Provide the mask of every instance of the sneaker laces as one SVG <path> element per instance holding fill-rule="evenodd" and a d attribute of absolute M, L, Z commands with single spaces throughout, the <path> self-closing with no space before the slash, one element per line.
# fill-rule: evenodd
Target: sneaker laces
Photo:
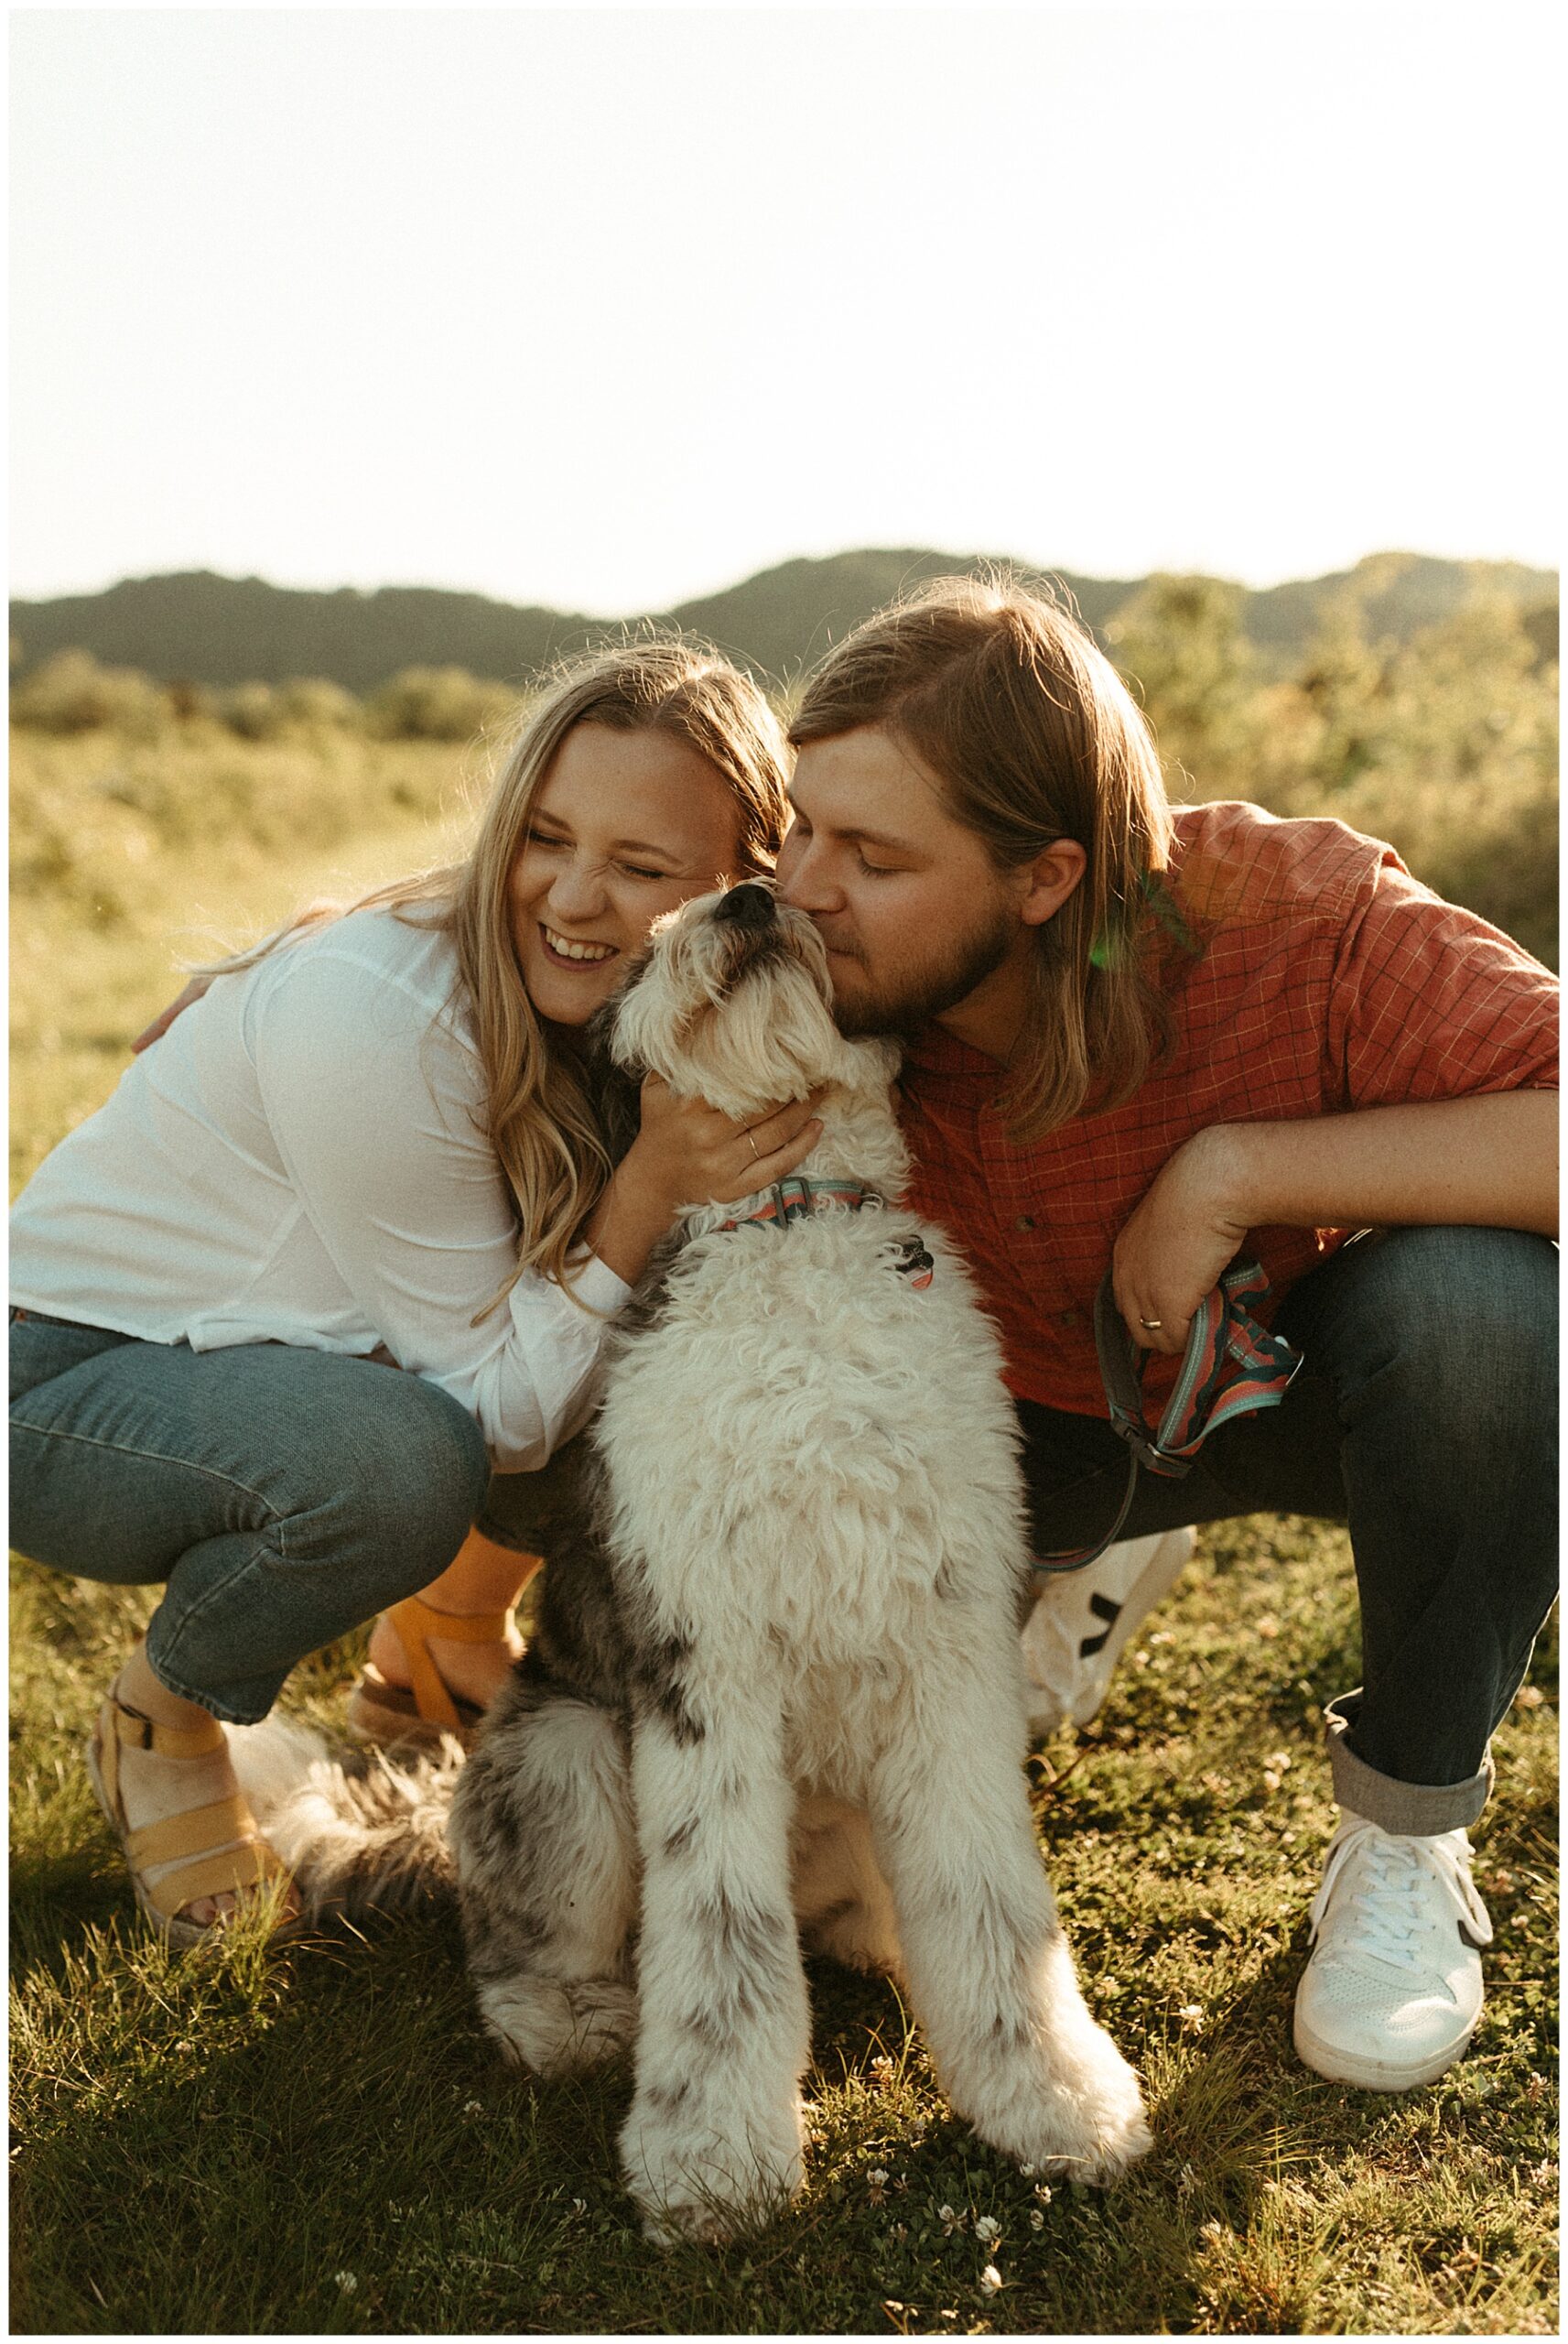
<path fill-rule="evenodd" d="M 1342 1824 L 1331 1846 L 1324 1877 L 1308 1918 L 1314 1943 L 1343 1876 L 1356 1866 L 1337 1918 L 1345 1932 L 1335 1951 L 1364 1954 L 1402 1970 L 1422 1968 L 1419 1942 L 1429 1932 L 1432 1915 L 1422 1893 L 1435 1884 L 1457 1921 L 1467 1923 L 1477 1943 L 1490 1943 L 1493 1932 L 1489 1917 L 1468 1872 L 1469 1847 L 1464 1833 L 1421 1837 L 1390 1834 L 1363 1818 Z"/>

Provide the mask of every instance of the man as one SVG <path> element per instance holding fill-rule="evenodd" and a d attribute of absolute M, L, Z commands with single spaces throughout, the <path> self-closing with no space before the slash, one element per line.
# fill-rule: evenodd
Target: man
<path fill-rule="evenodd" d="M 1331 821 L 1281 822 L 1243 805 L 1169 808 L 1146 726 L 1113 671 L 1071 619 L 1022 591 L 948 580 L 858 629 L 810 678 L 795 723 L 795 820 L 778 866 L 782 893 L 818 923 L 846 1031 L 902 1030 L 915 1201 L 965 1243 L 1005 1340 L 1040 1557 L 1095 1545 L 1115 1521 L 1127 1457 L 1108 1418 L 1091 1318 L 1106 1268 L 1155 1401 L 1170 1390 L 1194 1315 L 1238 1253 L 1257 1257 L 1271 1280 L 1272 1325 L 1305 1359 L 1280 1404 L 1213 1431 L 1185 1480 L 1140 1475 L 1124 1539 L 1266 1509 L 1347 1521 L 1362 1602 L 1365 1685 L 1327 1708 L 1328 1754 L 1340 1808 L 1295 2011 L 1297 2051 L 1320 2074 L 1373 2089 L 1428 2083 L 1462 2052 L 1479 2017 L 1487 1917 L 1470 1877 L 1467 1834 L 1491 1787 L 1487 1742 L 1520 1682 L 1555 1580 L 1556 983 L 1497 930 L 1419 887 L 1390 851 Z M 1044 1599 L 1092 1629 L 1117 1612 L 1044 1563 Z M 1154 1601 L 1169 1568 L 1123 1608 Z"/>

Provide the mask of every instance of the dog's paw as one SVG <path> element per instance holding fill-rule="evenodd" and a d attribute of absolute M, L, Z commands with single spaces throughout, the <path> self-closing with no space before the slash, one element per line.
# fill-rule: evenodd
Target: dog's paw
<path fill-rule="evenodd" d="M 683 2240 L 704 2244 L 719 2244 L 779 2215 L 797 2193 L 803 2181 L 800 2112 L 795 2106 L 762 2129 L 752 2123 L 737 2126 L 732 2136 L 713 2124 L 683 2121 L 680 2091 L 640 2090 L 622 2136 L 622 2159 L 628 2186 L 643 2215 L 645 2236 L 663 2246 Z"/>
<path fill-rule="evenodd" d="M 546 2078 L 601 2065 L 629 2048 L 636 2030 L 637 2002 L 633 1988 L 611 1980 L 600 1979 L 563 1983 L 524 1973 L 480 1985 L 477 1997 L 482 2020 L 508 2060 Z"/>
<path fill-rule="evenodd" d="M 1020 2162 L 1033 2164 L 1043 2175 L 1097 2184 L 1110 2183 L 1153 2145 L 1139 2079 L 1108 2036 L 1092 2024 L 1053 2046 L 1045 2071 L 1030 2074 L 1022 2063 L 984 2111 L 976 2111 L 972 2121 L 983 2138 Z"/>

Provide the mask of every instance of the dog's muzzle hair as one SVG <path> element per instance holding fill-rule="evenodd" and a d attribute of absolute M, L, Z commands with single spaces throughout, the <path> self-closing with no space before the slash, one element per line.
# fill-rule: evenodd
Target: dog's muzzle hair
<path fill-rule="evenodd" d="M 655 927 L 646 954 L 632 971 L 611 1011 L 611 1053 L 622 1069 L 657 1073 L 681 1096 L 697 1096 L 743 1120 L 768 1102 L 806 1095 L 835 1063 L 842 1045 L 833 1022 L 827 952 L 809 917 L 779 901 L 770 885 L 750 879 L 721 892 L 692 899 Z"/>

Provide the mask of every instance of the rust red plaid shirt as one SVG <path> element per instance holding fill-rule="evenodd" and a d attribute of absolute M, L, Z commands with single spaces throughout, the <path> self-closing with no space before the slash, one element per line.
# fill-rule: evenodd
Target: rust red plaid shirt
<path fill-rule="evenodd" d="M 1413 881 L 1392 850 L 1332 819 L 1280 820 L 1244 802 L 1177 808 L 1169 885 L 1180 910 L 1209 940 L 1173 993 L 1174 1048 L 1122 1108 L 1087 1115 L 1022 1149 L 1009 1145 L 993 1104 L 1002 1079 L 996 1062 L 930 1026 L 909 1048 L 903 1073 L 903 1126 L 916 1160 L 910 1201 L 955 1235 L 976 1266 L 986 1300 L 1003 1334 L 1011 1390 L 1055 1409 L 1106 1415 L 1092 1329 L 1093 1305 L 1118 1233 L 1165 1161 L 1191 1135 L 1213 1123 L 1292 1120 L 1385 1104 L 1558 1085 L 1557 980 L 1502 933 Z M 1249 1239 L 1279 1297 L 1349 1233 L 1271 1226 Z M 1158 1398 L 1173 1380 L 1178 1362 L 1152 1356 L 1147 1389 Z"/>

